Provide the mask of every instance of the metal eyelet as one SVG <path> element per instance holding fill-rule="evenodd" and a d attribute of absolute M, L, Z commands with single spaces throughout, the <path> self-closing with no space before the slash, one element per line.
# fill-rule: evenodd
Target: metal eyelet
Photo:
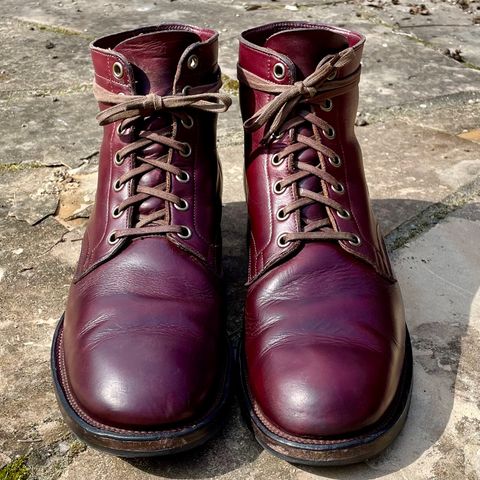
<path fill-rule="evenodd" d="M 179 175 L 175 175 L 176 180 L 182 183 L 187 183 L 190 179 L 190 175 L 185 171 L 183 169 Z"/>
<path fill-rule="evenodd" d="M 119 210 L 118 206 L 117 206 L 113 208 L 112 213 L 112 217 L 114 218 L 118 218 L 123 214 L 123 210 Z"/>
<path fill-rule="evenodd" d="M 328 159 L 330 164 L 335 167 L 339 168 L 342 162 L 341 159 L 338 155 L 333 156 L 335 157 L 329 157 Z"/>
<path fill-rule="evenodd" d="M 333 101 L 330 99 L 325 99 L 324 103 L 323 104 L 322 103 L 320 107 L 323 111 L 328 112 L 332 110 L 333 106 Z"/>
<path fill-rule="evenodd" d="M 339 182 L 337 187 L 333 185 L 332 184 L 331 189 L 338 194 L 343 194 L 345 191 L 345 189 L 342 183 Z"/>
<path fill-rule="evenodd" d="M 347 240 L 349 244 L 355 246 L 353 247 L 357 247 L 362 244 L 362 240 L 359 236 L 352 233 L 352 238 L 351 240 Z"/>
<path fill-rule="evenodd" d="M 121 158 L 118 152 L 116 152 L 114 158 L 114 163 L 118 166 L 122 165 L 124 160 L 124 158 Z"/>
<path fill-rule="evenodd" d="M 281 181 L 277 181 L 273 186 L 273 192 L 276 194 L 281 194 L 285 192 L 286 188 L 287 187 L 281 187 L 280 182 Z"/>
<path fill-rule="evenodd" d="M 113 190 L 116 192 L 118 192 L 123 189 L 123 188 L 125 184 L 120 182 L 120 180 L 116 180 L 113 186 Z"/>
<path fill-rule="evenodd" d="M 180 211 L 186 211 L 189 207 L 189 206 L 188 202 L 184 199 L 180 199 L 180 202 L 178 203 L 174 203 L 174 208 Z"/>
<path fill-rule="evenodd" d="M 327 77 L 327 81 L 331 81 L 335 79 L 337 74 L 337 70 L 335 70 Z"/>
<path fill-rule="evenodd" d="M 285 157 L 280 158 L 278 154 L 274 154 L 271 158 L 271 164 L 276 167 L 282 164 L 285 159 Z"/>
<path fill-rule="evenodd" d="M 119 62 L 115 62 L 112 67 L 113 75 L 117 78 L 122 78 L 124 74 L 124 70 L 123 65 Z"/>
<path fill-rule="evenodd" d="M 184 144 L 186 151 L 186 152 L 179 151 L 180 155 L 184 157 L 189 157 L 191 155 L 192 151 L 191 147 L 189 143 L 184 143 Z"/>
<path fill-rule="evenodd" d="M 358 235 L 354 234 L 352 234 L 352 239 L 347 242 L 354 246 L 358 246 L 361 245 L 362 241 L 360 237 Z"/>
<path fill-rule="evenodd" d="M 284 131 L 282 132 L 272 133 L 270 136 L 268 141 L 271 142 L 278 140 L 284 136 L 285 132 Z"/>
<path fill-rule="evenodd" d="M 279 62 L 280 63 L 276 63 L 273 68 L 273 74 L 276 79 L 280 80 L 284 78 L 286 73 L 286 70 L 284 64 Z"/>
<path fill-rule="evenodd" d="M 284 248 L 288 245 L 289 241 L 288 242 L 285 238 L 287 234 L 285 233 L 281 233 L 277 238 L 277 244 L 280 248 Z"/>
<path fill-rule="evenodd" d="M 185 239 L 189 239 L 192 235 L 191 229 L 186 226 L 181 226 L 182 231 L 177 233 L 177 236 L 180 238 Z"/>
<path fill-rule="evenodd" d="M 283 207 L 277 211 L 276 216 L 277 220 L 282 221 L 284 221 L 288 219 L 290 215 L 290 213 L 286 214 Z"/>
<path fill-rule="evenodd" d="M 334 139 L 336 134 L 334 129 L 333 127 L 329 127 L 329 128 L 327 131 L 323 130 L 323 133 L 326 138 L 332 140 L 330 139 Z"/>
<path fill-rule="evenodd" d="M 126 132 L 127 131 L 121 128 L 121 125 L 122 127 L 121 122 L 117 125 L 116 132 L 118 136 L 122 136 L 125 135 Z"/>
<path fill-rule="evenodd" d="M 199 59 L 197 55 L 191 55 L 187 60 L 187 65 L 189 69 L 193 70 L 197 68 L 199 64 Z"/>
<path fill-rule="evenodd" d="M 117 238 L 115 234 L 115 232 L 114 232 L 110 234 L 107 240 L 109 244 L 114 245 L 120 241 L 120 238 Z"/>
<path fill-rule="evenodd" d="M 182 126 L 187 129 L 193 128 L 194 122 L 193 118 L 189 115 L 187 115 L 187 119 L 186 121 L 182 119 L 181 122 Z"/>
<path fill-rule="evenodd" d="M 188 92 L 191 87 L 190 85 L 187 85 L 183 87 L 182 91 L 182 95 L 188 95 Z"/>
<path fill-rule="evenodd" d="M 337 216 L 343 219 L 350 219 L 351 217 L 350 213 L 348 210 L 344 209 L 340 210 L 337 210 L 336 212 Z"/>

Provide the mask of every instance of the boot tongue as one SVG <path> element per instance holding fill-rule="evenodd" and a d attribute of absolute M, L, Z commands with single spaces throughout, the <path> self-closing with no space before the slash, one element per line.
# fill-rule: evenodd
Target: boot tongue
<path fill-rule="evenodd" d="M 273 35 L 268 38 L 265 43 L 265 47 L 273 50 L 288 57 L 295 64 L 297 71 L 297 76 L 296 80 L 301 80 L 312 73 L 316 68 L 318 64 L 325 56 L 337 53 L 349 46 L 348 41 L 344 35 L 323 29 L 300 28 L 300 29 L 284 30 Z"/>
<path fill-rule="evenodd" d="M 133 68 L 136 82 L 136 94 L 142 94 L 155 93 L 161 95 L 171 94 L 174 80 L 180 58 L 188 46 L 199 41 L 199 37 L 194 32 L 167 30 L 143 34 L 125 40 L 114 47 L 115 51 L 124 55 Z"/>

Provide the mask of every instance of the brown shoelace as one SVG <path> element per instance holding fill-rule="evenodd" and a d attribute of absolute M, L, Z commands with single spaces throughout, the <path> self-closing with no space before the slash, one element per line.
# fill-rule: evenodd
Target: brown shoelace
<path fill-rule="evenodd" d="M 231 106 L 231 100 L 228 95 L 216 92 L 221 85 L 220 81 L 214 84 L 198 87 L 189 87 L 185 94 L 162 96 L 154 94 L 129 96 L 112 93 L 95 84 L 93 90 L 97 101 L 113 105 L 98 114 L 96 118 L 101 126 L 121 120 L 117 130 L 121 132 L 140 124 L 143 119 L 168 113 L 189 128 L 193 125 L 193 119 L 188 113 L 188 109 L 217 113 L 225 112 Z M 188 143 L 180 142 L 171 136 L 172 127 L 169 125 L 158 130 L 146 129 L 138 132 L 137 139 L 118 151 L 115 156 L 115 162 L 120 165 L 130 154 L 135 154 L 136 166 L 119 177 L 113 186 L 117 190 L 121 189 L 127 182 L 136 177 L 138 178 L 156 168 L 175 176 L 180 181 L 189 181 L 188 173 L 169 162 L 170 152 L 174 149 L 187 158 L 192 152 L 191 147 Z M 186 226 L 170 224 L 167 218 L 167 201 L 182 211 L 189 207 L 185 200 L 168 191 L 167 182 L 154 187 L 136 185 L 134 193 L 115 207 L 112 214 L 118 217 L 128 208 L 139 204 L 151 196 L 165 201 L 165 207 L 146 215 L 141 215 L 135 226 L 115 231 L 109 240 L 112 244 L 122 237 L 129 237 L 175 233 L 184 238 L 191 236 Z M 167 152 L 159 158 L 145 158 L 139 154 L 143 149 L 154 144 L 159 144 L 167 147 Z"/>
<path fill-rule="evenodd" d="M 312 175 L 331 186 L 338 193 L 343 193 L 346 189 L 335 177 L 322 168 L 295 159 L 293 155 L 310 148 L 316 151 L 335 166 L 339 166 L 342 160 L 336 153 L 321 142 L 320 129 L 327 138 L 332 138 L 336 135 L 333 127 L 315 113 L 313 104 L 319 104 L 323 110 L 330 110 L 333 105 L 331 98 L 346 93 L 359 79 L 359 71 L 342 80 L 333 80 L 337 70 L 354 60 L 354 52 L 351 47 L 337 54 L 325 58 L 318 66 L 316 70 L 302 81 L 298 81 L 291 85 L 279 85 L 263 79 L 239 67 L 238 71 L 239 79 L 251 88 L 268 93 L 278 94 L 243 124 L 247 131 L 255 131 L 265 125 L 265 132 L 262 143 L 267 144 L 292 129 L 294 141 L 272 157 L 272 164 L 277 166 L 290 156 L 295 171 L 274 185 L 274 191 L 280 194 L 288 187 Z M 347 232 L 335 231 L 328 217 L 317 220 L 303 219 L 303 232 L 283 233 L 278 240 L 279 246 L 285 246 L 290 242 L 300 240 L 346 240 L 357 246 L 361 241 L 357 235 Z M 290 214 L 307 206 L 319 203 L 336 211 L 341 218 L 350 218 L 350 213 L 342 208 L 341 204 L 323 194 L 303 188 L 298 188 L 298 199 L 277 211 L 277 218 L 284 221 Z M 295 128 L 307 124 L 311 125 L 313 136 L 308 136 L 296 133 Z"/>

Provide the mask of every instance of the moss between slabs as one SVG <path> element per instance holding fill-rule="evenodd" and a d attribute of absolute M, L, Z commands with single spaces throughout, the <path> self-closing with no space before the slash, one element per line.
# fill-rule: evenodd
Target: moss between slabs
<path fill-rule="evenodd" d="M 5 466 L 0 470 L 0 480 L 26 480 L 30 475 L 30 470 L 26 464 L 26 458 L 22 456 L 16 459 Z"/>

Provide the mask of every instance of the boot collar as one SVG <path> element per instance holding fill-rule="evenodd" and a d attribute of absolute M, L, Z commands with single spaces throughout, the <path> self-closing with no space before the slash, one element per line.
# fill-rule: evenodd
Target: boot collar
<path fill-rule="evenodd" d="M 217 69 L 218 33 L 213 30 L 182 24 L 174 23 L 145 27 L 102 37 L 93 41 L 90 45 L 96 83 L 113 93 L 121 93 L 129 95 L 149 93 L 145 91 L 145 73 L 142 69 L 148 66 L 148 57 L 144 56 L 138 60 L 139 65 L 134 64 L 135 52 L 128 48 L 131 40 L 138 39 L 134 47 L 138 50 L 145 39 L 145 48 L 149 49 L 149 41 L 155 38 L 155 34 L 165 35 L 169 32 L 175 33 L 178 38 L 180 31 L 190 35 L 191 42 L 187 41 L 183 47 L 178 43 L 180 51 L 174 52 L 179 57 L 173 73 L 173 82 L 169 85 L 159 85 L 159 79 L 154 79 L 153 84 L 155 89 L 162 88 L 162 93 L 179 93 L 187 86 L 205 83 L 205 75 L 210 77 Z M 156 67 L 151 65 L 152 70 Z"/>
<path fill-rule="evenodd" d="M 240 38 L 239 63 L 243 68 L 262 78 L 277 84 L 290 85 L 312 72 L 302 71 L 302 67 L 306 62 L 298 57 L 309 55 L 318 55 L 319 51 L 315 52 L 311 50 L 307 52 L 300 48 L 297 53 L 293 52 L 289 55 L 279 52 L 293 50 L 287 45 L 282 45 L 283 41 L 288 42 L 295 38 L 300 39 L 310 30 L 317 31 L 324 41 L 328 41 L 330 49 L 334 48 L 343 49 L 340 45 L 343 40 L 345 48 L 352 47 L 356 56 L 353 62 L 338 71 L 337 78 L 343 78 L 358 70 L 366 37 L 356 32 L 324 24 L 303 22 L 277 22 L 247 30 L 242 33 Z M 315 58 L 314 62 L 319 63 L 323 58 Z M 289 34 L 283 39 L 281 35 L 285 33 Z M 300 69 L 295 65 L 296 59 Z M 314 48 L 319 48 L 317 43 Z"/>

